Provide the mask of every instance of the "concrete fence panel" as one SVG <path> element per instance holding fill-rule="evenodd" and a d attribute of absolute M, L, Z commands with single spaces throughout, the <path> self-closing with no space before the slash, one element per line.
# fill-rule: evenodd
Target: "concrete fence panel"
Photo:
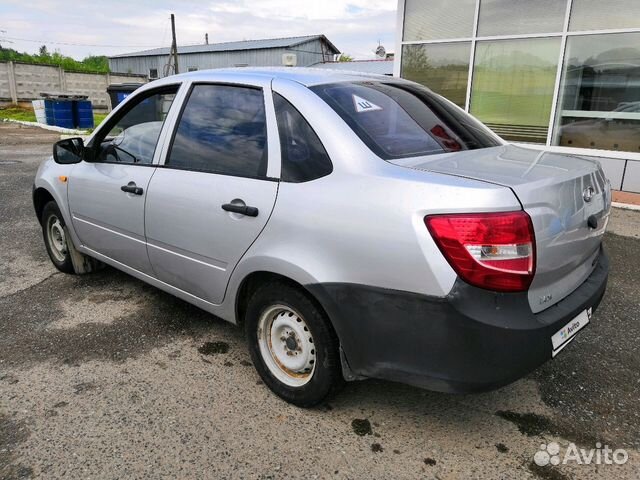
<path fill-rule="evenodd" d="M 106 74 L 71 72 L 65 72 L 62 68 L 52 65 L 44 65 L 28 64 L 17 62 L 0 62 L 0 101 L 15 103 L 41 99 L 41 92 L 87 95 L 95 109 L 110 109 L 110 102 L 106 90 L 109 85 L 115 83 L 145 83 L 149 80 L 146 75 L 126 74 L 120 73 Z"/>
<path fill-rule="evenodd" d="M 108 85 L 106 75 L 100 75 L 84 73 L 65 72 L 66 86 L 66 91 L 69 93 L 87 95 L 92 102 L 94 108 L 104 109 L 108 109 L 110 105 L 106 90 Z"/>
<path fill-rule="evenodd" d="M 12 99 L 9 81 L 9 67 L 8 63 L 0 63 L 0 100 L 10 100 Z"/>
<path fill-rule="evenodd" d="M 63 92 L 63 86 L 61 80 L 60 70 L 56 67 L 41 65 L 14 63 L 14 73 L 17 96 L 19 101 L 25 101 L 40 98 L 40 92 Z"/>

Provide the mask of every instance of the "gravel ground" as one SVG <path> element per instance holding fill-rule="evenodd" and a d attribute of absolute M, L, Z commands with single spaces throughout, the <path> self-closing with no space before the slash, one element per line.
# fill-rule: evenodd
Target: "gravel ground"
<path fill-rule="evenodd" d="M 640 477 L 640 357 L 636 354 L 640 331 L 640 238 L 640 212 L 615 210 L 606 243 L 613 262 L 608 293 L 590 325 L 564 352 L 528 377 L 495 392 L 463 396 L 446 395 L 380 381 L 353 382 L 326 405 L 305 411 L 282 402 L 268 391 L 252 368 L 242 333 L 233 326 L 111 268 L 90 275 L 73 276 L 57 273 L 48 260 L 31 204 L 31 183 L 38 164 L 50 151 L 57 135 L 37 129 L 0 124 L 0 471 L 0 478 L 353 478 L 541 478 L 545 479 L 596 478 L 628 479 Z M 598 442 L 628 451 L 629 459 L 625 465 L 563 465 L 538 467 L 532 460 L 541 445 L 558 441 L 563 453 L 570 441 L 590 450 Z"/>

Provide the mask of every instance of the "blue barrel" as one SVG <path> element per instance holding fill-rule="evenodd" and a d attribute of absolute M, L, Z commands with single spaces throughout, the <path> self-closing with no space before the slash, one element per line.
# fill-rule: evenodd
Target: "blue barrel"
<path fill-rule="evenodd" d="M 87 100 L 74 100 L 73 103 L 74 117 L 75 123 L 77 128 L 85 129 L 94 128 L 94 121 L 92 105 L 91 101 Z"/>
<path fill-rule="evenodd" d="M 73 110 L 73 102 L 68 100 L 59 100 L 45 99 L 45 113 L 47 124 L 71 129 L 75 128 Z"/>

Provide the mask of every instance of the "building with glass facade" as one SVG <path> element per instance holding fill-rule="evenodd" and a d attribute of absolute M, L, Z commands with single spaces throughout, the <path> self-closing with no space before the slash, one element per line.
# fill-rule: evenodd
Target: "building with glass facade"
<path fill-rule="evenodd" d="M 598 157 L 615 189 L 640 193 L 640 0 L 399 0 L 395 74 L 423 84 L 446 97 L 478 118 L 507 140 L 545 146 L 549 149 Z"/>

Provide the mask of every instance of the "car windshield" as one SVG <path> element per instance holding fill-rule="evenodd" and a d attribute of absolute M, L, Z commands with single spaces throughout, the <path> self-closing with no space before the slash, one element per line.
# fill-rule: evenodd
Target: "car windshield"
<path fill-rule="evenodd" d="M 310 88 L 333 108 L 370 149 L 380 157 L 387 160 L 491 147 L 499 145 L 498 141 L 485 126 L 441 97 L 425 88 L 409 83 L 355 82 L 316 85 Z"/>

